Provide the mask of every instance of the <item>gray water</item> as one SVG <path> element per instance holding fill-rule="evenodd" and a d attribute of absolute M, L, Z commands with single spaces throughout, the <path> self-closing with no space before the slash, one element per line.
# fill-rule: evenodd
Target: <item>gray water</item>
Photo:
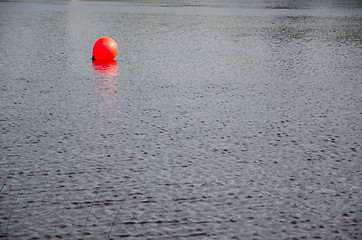
<path fill-rule="evenodd" d="M 361 184 L 362 6 L 360 1 L 253 1 L 249 0 L 111 1 L 32 1 L 0 2 L 0 158 L 0 233 L 3 238 L 14 239 L 291 239 L 361 239 L 362 201 Z M 119 53 L 114 62 L 91 62 L 91 54 L 94 41 L 103 36 L 113 37 L 119 45 Z"/>

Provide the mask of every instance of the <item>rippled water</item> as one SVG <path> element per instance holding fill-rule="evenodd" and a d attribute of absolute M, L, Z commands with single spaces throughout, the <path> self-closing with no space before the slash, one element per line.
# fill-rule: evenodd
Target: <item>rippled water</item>
<path fill-rule="evenodd" d="M 361 173 L 362 7 L 360 1 L 264 1 L 210 0 L 186 1 L 32 1 L 0 2 L 0 124 L 1 128 L 0 149 L 0 235 L 12 239 L 317 239 L 361 239 Z M 91 53 L 94 42 L 101 36 L 113 37 L 119 45 L 119 54 L 113 62 L 91 62 Z"/>

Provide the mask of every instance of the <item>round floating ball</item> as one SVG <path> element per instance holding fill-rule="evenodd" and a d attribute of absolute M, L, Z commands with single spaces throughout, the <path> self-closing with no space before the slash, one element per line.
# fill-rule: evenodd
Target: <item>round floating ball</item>
<path fill-rule="evenodd" d="M 117 55 L 118 51 L 118 47 L 116 42 L 111 38 L 107 37 L 103 37 L 103 38 L 98 39 L 94 45 L 93 50 L 93 60 L 113 60 Z"/>

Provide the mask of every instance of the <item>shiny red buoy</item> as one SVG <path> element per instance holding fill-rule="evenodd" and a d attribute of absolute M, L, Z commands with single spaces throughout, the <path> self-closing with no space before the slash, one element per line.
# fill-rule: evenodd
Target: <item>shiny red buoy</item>
<path fill-rule="evenodd" d="M 112 60 L 117 56 L 118 52 L 118 48 L 117 43 L 111 38 L 107 37 L 103 37 L 99 39 L 98 39 L 94 45 L 93 49 L 92 58 L 94 60 Z"/>

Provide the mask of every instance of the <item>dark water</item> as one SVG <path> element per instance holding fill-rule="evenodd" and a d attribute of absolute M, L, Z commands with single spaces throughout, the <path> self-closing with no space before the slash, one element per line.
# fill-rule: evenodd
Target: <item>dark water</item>
<path fill-rule="evenodd" d="M 361 239 L 362 201 L 361 185 L 362 7 L 360 1 L 264 1 L 210 0 L 200 1 L 35 1 L 0 2 L 0 158 L 0 235 L 12 239 L 158 239 Z M 93 43 L 102 36 L 114 37 L 119 46 L 119 54 L 115 60 L 106 63 L 90 61 Z"/>

